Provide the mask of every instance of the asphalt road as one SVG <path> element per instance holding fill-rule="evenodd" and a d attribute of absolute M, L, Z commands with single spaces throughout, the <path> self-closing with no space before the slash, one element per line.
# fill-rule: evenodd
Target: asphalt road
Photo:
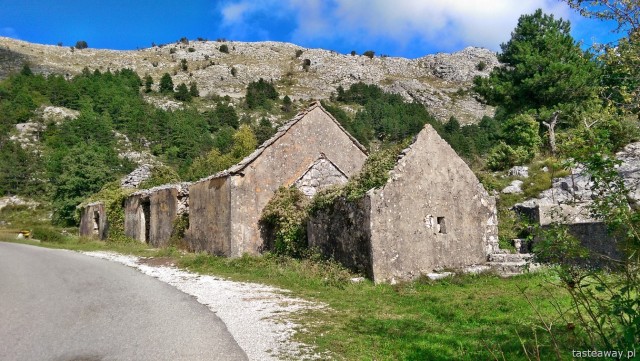
<path fill-rule="evenodd" d="M 125 266 L 73 252 L 0 242 L 0 360 L 51 360 L 55 361 L 152 360 L 247 360 L 246 356 L 229 333 L 224 323 L 212 312 L 189 296 L 168 285 Z"/>

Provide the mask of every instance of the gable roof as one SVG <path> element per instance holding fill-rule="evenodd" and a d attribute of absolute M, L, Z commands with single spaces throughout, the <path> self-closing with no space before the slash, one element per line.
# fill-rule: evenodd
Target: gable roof
<path fill-rule="evenodd" d="M 260 156 L 265 150 L 267 148 L 273 144 L 280 138 L 286 134 L 289 130 L 309 113 L 315 109 L 319 109 L 327 115 L 349 138 L 357 148 L 367 155 L 367 149 L 363 146 L 350 134 L 344 128 L 326 109 L 324 109 L 319 101 L 314 101 L 308 108 L 300 112 L 291 120 L 279 128 L 275 135 L 261 144 L 256 150 L 236 164 L 225 170 L 199 180 L 200 181 L 205 181 L 228 176 L 238 174 Z"/>

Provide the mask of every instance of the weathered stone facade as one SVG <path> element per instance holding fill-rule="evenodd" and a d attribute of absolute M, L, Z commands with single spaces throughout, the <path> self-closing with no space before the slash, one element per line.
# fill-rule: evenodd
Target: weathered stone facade
<path fill-rule="evenodd" d="M 185 236 L 190 249 L 194 251 L 206 251 L 213 254 L 236 257 L 244 253 L 257 254 L 263 250 L 264 242 L 259 229 L 259 220 L 262 210 L 280 186 L 290 186 L 298 182 L 299 186 L 309 192 L 333 182 L 343 182 L 342 175 L 349 177 L 359 171 L 366 159 L 365 149 L 351 136 L 338 123 L 317 101 L 285 125 L 276 134 L 240 163 L 223 172 L 194 183 L 190 188 L 189 228 Z M 319 177 L 314 182 L 312 174 Z"/>
<path fill-rule="evenodd" d="M 307 197 L 313 197 L 317 191 L 332 185 L 344 184 L 348 181 L 348 177 L 334 164 L 323 155 L 315 162 L 309 168 L 293 185 L 302 191 Z"/>
<path fill-rule="evenodd" d="M 183 183 L 179 184 L 162 186 L 134 193 L 125 200 L 125 235 L 140 241 L 148 243 L 155 247 L 163 247 L 168 246 L 173 229 L 174 222 L 178 216 L 183 215 L 188 213 L 188 191 L 189 183 Z"/>
<path fill-rule="evenodd" d="M 335 258 L 350 268 L 363 272 L 377 282 L 393 282 L 413 279 L 421 275 L 447 268 L 461 268 L 472 265 L 486 263 L 488 255 L 498 250 L 497 237 L 497 217 L 494 198 L 489 195 L 466 164 L 431 126 L 427 125 L 417 136 L 415 142 L 403 152 L 386 185 L 379 189 L 371 189 L 361 201 L 347 205 L 344 200 L 339 200 L 327 212 L 320 212 L 311 218 L 308 229 L 310 247 L 318 247 L 326 254 Z"/>
<path fill-rule="evenodd" d="M 94 238 L 102 240 L 107 238 L 108 232 L 108 225 L 105 207 L 102 202 L 96 202 L 85 205 L 81 209 L 81 214 L 79 230 L 79 236 Z"/>

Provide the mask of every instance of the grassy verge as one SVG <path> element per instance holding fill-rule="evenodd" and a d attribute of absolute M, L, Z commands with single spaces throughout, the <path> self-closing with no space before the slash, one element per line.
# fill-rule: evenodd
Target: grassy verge
<path fill-rule="evenodd" d="M 201 254 L 186 254 L 171 248 L 164 250 L 152 250 L 141 244 L 113 244 L 68 237 L 64 242 L 56 243 L 42 242 L 41 246 L 79 250 L 109 250 L 149 257 L 154 256 L 171 257 L 180 266 L 194 272 L 223 276 L 233 280 L 259 282 L 289 289 L 297 296 L 327 304 L 328 308 L 303 312 L 294 316 L 301 327 L 296 337 L 300 341 L 314 346 L 320 351 L 329 351 L 336 359 L 355 360 L 515 360 L 538 359 L 534 353 L 540 352 L 540 359 L 555 359 L 550 335 L 541 328 L 540 314 L 545 321 L 554 323 L 554 334 L 561 346 L 563 357 L 570 358 L 572 348 L 578 349 L 573 333 L 563 324 L 553 322 L 557 314 L 550 301 L 554 300 L 564 306 L 568 306 L 568 299 L 550 286 L 555 276 L 550 272 L 501 279 L 493 275 L 475 275 L 460 276 L 438 281 L 421 280 L 397 285 L 375 285 L 369 281 L 354 283 L 349 278 L 356 277 L 334 263 L 318 260 L 300 260 L 273 256 L 227 259 Z M 14 234 L 0 232 L 0 240 L 15 240 Z M 533 353 L 529 359 L 525 354 L 524 348 Z"/>

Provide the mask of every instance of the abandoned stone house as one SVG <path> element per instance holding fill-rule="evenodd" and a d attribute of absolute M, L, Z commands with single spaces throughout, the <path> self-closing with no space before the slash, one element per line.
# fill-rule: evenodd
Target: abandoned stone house
<path fill-rule="evenodd" d="M 105 207 L 102 202 L 92 202 L 80 208 L 80 219 L 79 232 L 80 236 L 95 238 L 101 240 L 106 239 L 108 232 L 108 225 Z"/>
<path fill-rule="evenodd" d="M 409 148 L 405 149 L 390 175 L 390 179 L 382 188 L 369 190 L 364 198 L 352 203 L 340 198 L 330 207 L 311 216 L 308 226 L 309 245 L 320 249 L 322 253 L 335 259 L 350 268 L 365 274 L 377 283 L 409 280 L 434 271 L 450 268 L 457 269 L 472 265 L 485 264 L 489 254 L 498 251 L 497 230 L 497 217 L 494 198 L 488 194 L 469 167 L 430 125 L 426 125 Z"/>
<path fill-rule="evenodd" d="M 139 191 L 132 194 L 125 200 L 124 205 L 125 218 L 124 219 L 124 227 L 125 235 L 129 237 L 151 245 L 155 247 L 163 247 L 168 246 L 174 227 L 175 220 L 179 217 L 188 214 L 188 191 L 189 183 L 181 183 L 160 186 L 146 190 Z"/>
<path fill-rule="evenodd" d="M 236 257 L 245 253 L 256 254 L 264 250 L 265 246 L 259 225 L 259 220 L 263 209 L 279 187 L 297 185 L 306 195 L 312 195 L 316 190 L 331 184 L 342 183 L 359 171 L 367 157 L 365 149 L 316 101 L 307 109 L 279 129 L 276 134 L 238 164 L 224 171 L 194 183 L 189 187 L 189 225 L 185 239 L 191 251 L 205 251 L 213 254 Z"/>

